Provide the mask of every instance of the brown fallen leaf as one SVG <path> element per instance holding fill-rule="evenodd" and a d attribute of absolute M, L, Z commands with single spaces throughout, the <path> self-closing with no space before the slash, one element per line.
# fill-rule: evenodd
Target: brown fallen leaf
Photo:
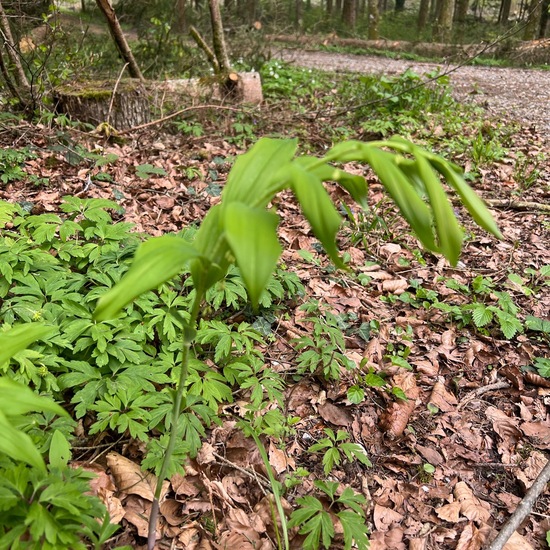
<path fill-rule="evenodd" d="M 382 290 L 385 292 L 390 292 L 396 295 L 399 295 L 405 292 L 409 285 L 408 280 L 400 278 L 398 279 L 384 280 L 382 283 Z"/>
<path fill-rule="evenodd" d="M 460 510 L 461 514 L 470 520 L 479 524 L 483 524 L 487 522 L 491 516 L 490 507 L 488 503 L 477 498 L 465 482 L 459 482 L 455 485 L 454 492 L 455 497 L 460 504 Z"/>
<path fill-rule="evenodd" d="M 457 523 L 459 520 L 461 506 L 460 502 L 456 501 L 451 503 L 447 504 L 435 509 L 435 511 L 438 517 L 443 520 L 452 523 Z"/>
<path fill-rule="evenodd" d="M 333 424 L 337 426 L 342 426 L 346 427 L 350 425 L 353 420 L 350 413 L 343 407 L 337 406 L 327 401 L 323 404 L 318 405 L 318 411 L 320 415 L 324 420 Z"/>
<path fill-rule="evenodd" d="M 429 403 L 436 406 L 440 411 L 445 412 L 449 412 L 455 409 L 458 402 L 455 396 L 447 390 L 442 382 L 439 379 L 434 385 L 430 396 Z"/>
<path fill-rule="evenodd" d="M 289 469 L 295 469 L 295 462 L 294 458 L 288 456 L 285 450 L 279 448 L 270 440 L 269 447 L 269 462 L 277 474 L 280 474 L 285 471 Z"/>
<path fill-rule="evenodd" d="M 403 433 L 409 421 L 409 419 L 416 406 L 416 400 L 419 396 L 420 392 L 413 374 L 409 372 L 394 375 L 394 385 L 398 387 L 404 392 L 408 399 L 405 401 L 401 399 L 391 403 L 389 407 L 380 416 L 380 428 L 387 433 L 388 436 L 392 438 L 400 437 Z"/>
<path fill-rule="evenodd" d="M 106 456 L 107 464 L 115 480 L 118 491 L 131 495 L 138 495 L 152 502 L 154 498 L 154 494 L 157 482 L 157 477 L 149 472 L 144 472 L 140 469 L 139 465 L 117 453 L 111 452 Z M 165 497 L 169 488 L 169 481 L 164 481 L 162 487 L 160 498 L 161 503 Z"/>
<path fill-rule="evenodd" d="M 162 516 L 166 521 L 169 525 L 176 526 L 181 524 L 186 519 L 182 512 L 182 503 L 177 501 L 173 499 L 165 499 L 160 505 L 160 512 Z"/>
<path fill-rule="evenodd" d="M 373 519 L 376 529 L 380 531 L 388 531 L 394 524 L 398 524 L 402 522 L 404 518 L 403 515 L 390 508 L 377 504 L 375 504 L 374 508 Z"/>

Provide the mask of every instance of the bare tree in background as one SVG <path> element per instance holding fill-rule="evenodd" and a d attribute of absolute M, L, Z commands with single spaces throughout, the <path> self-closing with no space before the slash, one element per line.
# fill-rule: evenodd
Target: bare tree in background
<path fill-rule="evenodd" d="M 143 81 L 144 78 L 139 67 L 127 42 L 115 12 L 109 0 L 96 0 L 97 5 L 106 18 L 111 35 L 123 59 L 128 65 L 129 72 L 132 77 Z"/>

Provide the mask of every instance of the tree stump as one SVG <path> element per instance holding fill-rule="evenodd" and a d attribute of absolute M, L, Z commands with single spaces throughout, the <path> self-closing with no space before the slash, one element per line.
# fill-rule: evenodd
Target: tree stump
<path fill-rule="evenodd" d="M 106 123 L 118 130 L 124 130 L 150 122 L 155 113 L 161 112 L 168 114 L 170 110 L 176 111 L 193 100 L 203 100 L 226 101 L 258 105 L 262 103 L 263 98 L 260 75 L 254 71 L 245 73 L 235 73 L 234 84 L 230 91 L 225 90 L 216 77 L 201 79 L 184 79 L 160 81 L 148 81 L 142 82 L 136 79 L 123 79 L 119 82 L 105 81 L 78 84 L 73 83 L 57 87 L 54 92 L 54 101 L 58 112 L 68 114 L 74 119 L 97 126 Z"/>
<path fill-rule="evenodd" d="M 68 114 L 74 119 L 97 126 L 103 123 L 107 123 L 117 129 L 121 130 L 149 122 L 151 118 L 151 111 L 149 103 L 149 95 L 142 82 L 136 79 L 123 79 L 117 84 L 113 81 L 103 81 L 78 84 L 73 83 L 57 87 L 54 92 L 54 99 L 57 111 Z"/>

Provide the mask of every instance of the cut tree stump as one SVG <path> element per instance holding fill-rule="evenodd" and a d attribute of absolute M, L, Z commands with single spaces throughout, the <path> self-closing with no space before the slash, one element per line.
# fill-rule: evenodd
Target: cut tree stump
<path fill-rule="evenodd" d="M 122 79 L 118 84 L 114 81 L 101 81 L 81 83 L 73 83 L 57 87 L 54 91 L 54 102 L 57 112 L 68 114 L 71 118 L 97 126 L 103 123 L 107 123 L 117 129 L 123 129 L 149 122 L 151 118 L 151 112 L 149 95 L 143 83 L 137 79 Z"/>
<path fill-rule="evenodd" d="M 121 79 L 118 83 L 114 80 L 82 83 L 73 83 L 57 87 L 54 92 L 54 101 L 58 112 L 70 115 L 74 119 L 97 126 L 106 123 L 118 130 L 124 130 L 145 124 L 160 112 L 176 111 L 187 104 L 196 103 L 197 100 L 211 100 L 244 103 L 258 105 L 262 103 L 263 98 L 260 75 L 255 72 L 235 73 L 237 77 L 231 92 L 223 92 L 216 77 L 201 79 L 185 79 L 161 81 L 141 81 L 137 79 Z"/>

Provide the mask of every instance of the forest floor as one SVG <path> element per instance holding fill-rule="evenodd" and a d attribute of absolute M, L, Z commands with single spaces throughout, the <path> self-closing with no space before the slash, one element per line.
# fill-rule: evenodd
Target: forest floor
<path fill-rule="evenodd" d="M 531 330 L 525 322 L 529 315 L 549 321 L 550 281 L 541 268 L 550 265 L 550 221 L 544 208 L 550 197 L 549 104 L 550 72 L 464 66 L 450 74 L 458 98 L 481 103 L 488 122 L 520 120 L 506 155 L 481 171 L 474 187 L 489 203 L 505 238 L 499 242 L 476 228 L 463 213 L 459 214 L 469 236 L 459 265 L 454 269 L 440 258 L 422 252 L 384 196 L 382 187 L 364 167 L 348 166 L 369 179 L 371 216 L 358 226 L 346 225 L 338 239 L 341 251 L 348 254 L 350 274 L 332 271 L 290 196 L 278 204 L 285 264 L 299 276 L 307 291 L 304 300 L 314 300 L 340 317 L 346 344 L 345 355 L 357 365 L 357 371 L 343 371 L 339 381 L 328 381 L 314 372 L 297 380 L 294 338 L 310 334 L 312 327 L 297 304 L 288 304 L 285 317 L 273 322 L 271 343 L 263 350 L 269 367 L 287 376 L 285 414 L 300 418 L 282 441 L 265 440 L 274 472 L 282 482 L 300 466 L 312 473 L 284 495 L 292 507 L 298 498 L 313 492 L 312 477 L 323 478 L 322 454 L 307 452 L 311 444 L 326 437 L 325 429 L 344 430 L 366 450 L 373 467 L 346 461 L 334 467 L 329 477 L 365 495 L 372 550 L 480 549 L 509 516 L 546 463 L 550 446 L 550 379 L 541 377 L 532 367 L 537 358 L 550 358 L 548 333 Z M 201 221 L 210 206 L 217 203 L 232 159 L 247 147 L 223 138 L 224 117 L 219 116 L 217 132 L 187 136 L 154 126 L 116 140 L 74 130 L 20 122 L 0 127 L 0 142 L 3 148 L 33 147 L 37 157 L 25 161 L 25 172 L 48 181 L 46 186 L 16 181 L 0 187 L 0 199 L 29 204 L 34 213 L 55 212 L 63 195 L 115 199 L 124 209 L 123 220 L 135 223 L 137 230 L 159 235 Z M 159 548 L 275 548 L 271 506 L 257 475 L 264 468 L 255 445 L 236 430 L 233 415 L 239 415 L 238 403 L 230 410 L 220 410 L 222 425 L 210 430 L 198 457 L 187 464 L 187 477 L 170 480 L 170 507 L 164 508 Z M 76 457 L 81 465 L 93 461 L 108 488 L 106 500 L 112 515 L 125 527 L 113 543 L 143 548 L 147 505 L 129 491 L 121 495 L 102 449 Z M 409 67 L 422 74 L 436 66 L 371 57 L 284 50 L 283 58 L 326 70 L 397 73 Z M 507 549 L 541 549 L 550 526 L 550 493 L 544 493 Z M 516 305 L 521 328 L 511 337 L 495 313 L 484 327 L 465 321 L 468 304 L 482 304 L 500 309 L 504 290 Z M 545 153 L 545 162 L 529 185 L 513 169 L 520 153 L 532 159 Z M 383 387 L 362 386 L 366 397 L 359 403 L 350 402 L 348 390 L 370 373 L 384 377 Z M 80 153 L 84 150 L 117 154 L 118 162 L 101 167 Z M 267 103 L 258 110 L 258 117 L 271 117 L 276 127 L 287 115 Z M 163 169 L 166 175 L 151 174 L 145 181 L 136 175 L 136 167 L 147 164 Z M 139 446 L 113 442 L 112 452 L 134 451 L 130 458 L 139 464 Z M 313 117 L 305 131 L 322 146 L 322 131 Z M 302 548 L 304 538 L 291 531 L 291 547 Z M 440 301 L 457 307 L 450 315 L 436 306 Z M 409 400 L 396 399 L 391 388 L 401 388 Z M 205 516 L 214 519 L 214 530 L 203 521 Z"/>

